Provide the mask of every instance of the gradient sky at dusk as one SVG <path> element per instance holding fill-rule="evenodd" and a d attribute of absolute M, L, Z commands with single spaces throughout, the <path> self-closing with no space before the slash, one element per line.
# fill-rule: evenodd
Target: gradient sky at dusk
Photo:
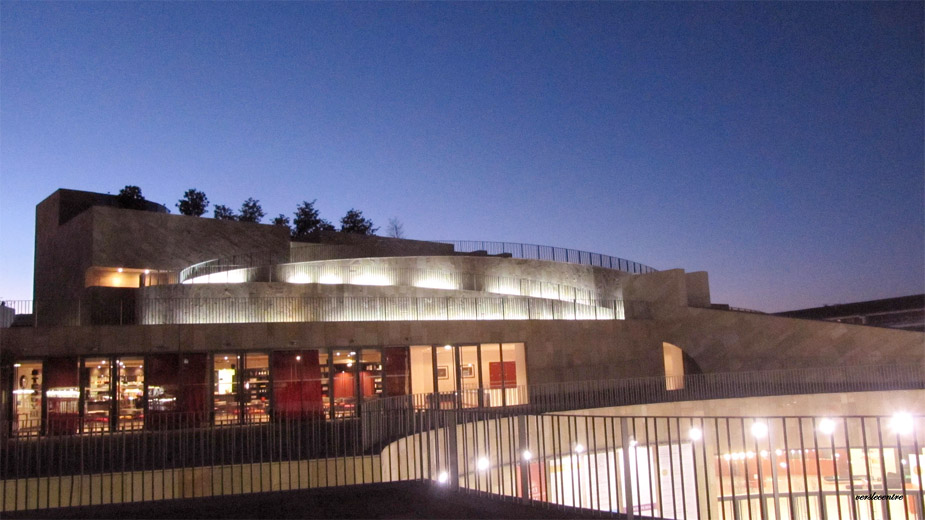
<path fill-rule="evenodd" d="M 626 257 L 654 267 L 709 271 L 714 301 L 768 312 L 925 292 L 925 146 L 923 142 L 923 3 L 403 3 L 1 2 L 0 14 L 0 298 L 31 299 L 35 205 L 59 187 L 113 193 L 128 183 L 140 186 L 147 198 L 172 207 L 188 187 L 204 190 L 211 201 L 237 208 L 246 197 L 258 198 L 269 215 L 292 212 L 299 201 L 317 199 L 322 216 L 334 222 L 354 206 L 383 227 L 392 215 L 403 221 L 409 238 L 498 240 L 563 246 Z"/>

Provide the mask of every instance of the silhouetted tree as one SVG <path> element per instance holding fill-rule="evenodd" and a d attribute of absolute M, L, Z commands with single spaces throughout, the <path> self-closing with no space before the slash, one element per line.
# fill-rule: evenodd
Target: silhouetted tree
<path fill-rule="evenodd" d="M 261 219 L 265 216 L 265 214 L 260 205 L 258 200 L 249 197 L 242 205 L 237 220 L 244 222 L 260 223 Z"/>
<path fill-rule="evenodd" d="M 397 217 L 393 217 L 389 219 L 389 221 L 386 230 L 386 236 L 394 238 L 404 238 L 405 236 L 404 232 L 403 225 Z"/>
<path fill-rule="evenodd" d="M 237 220 L 237 217 L 232 209 L 224 205 L 216 205 L 214 208 L 214 218 L 221 220 Z"/>
<path fill-rule="evenodd" d="M 140 210 L 144 209 L 146 200 L 143 196 L 140 187 L 128 185 L 122 188 L 117 196 L 117 202 L 121 208 Z"/>
<path fill-rule="evenodd" d="M 192 188 L 187 190 L 183 196 L 176 205 L 182 215 L 195 216 L 201 216 L 205 213 L 209 203 L 205 193 Z"/>
<path fill-rule="evenodd" d="M 334 227 L 331 223 L 324 219 L 320 218 L 319 212 L 314 206 L 316 199 L 310 202 L 304 200 L 298 207 L 294 214 L 292 235 L 294 239 L 304 237 L 315 231 L 333 231 Z"/>
<path fill-rule="evenodd" d="M 284 227 L 292 234 L 293 233 L 291 225 L 291 222 L 289 218 L 283 214 L 279 214 L 278 216 L 273 219 L 271 223 L 275 226 L 279 226 Z"/>
<path fill-rule="evenodd" d="M 362 212 L 351 208 L 341 220 L 341 232 L 368 235 L 372 235 L 378 230 L 370 219 L 364 218 Z"/>

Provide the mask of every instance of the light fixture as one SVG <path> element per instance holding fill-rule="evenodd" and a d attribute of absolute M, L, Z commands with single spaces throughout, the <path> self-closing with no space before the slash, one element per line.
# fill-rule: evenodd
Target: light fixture
<path fill-rule="evenodd" d="M 819 432 L 825 435 L 832 435 L 835 430 L 835 422 L 831 419 L 827 418 L 823 418 L 819 423 L 818 428 Z"/>
<path fill-rule="evenodd" d="M 340 352 L 335 352 L 335 355 L 338 356 L 340 355 Z"/>
<path fill-rule="evenodd" d="M 447 482 L 448 478 L 448 474 L 445 470 L 439 474 L 437 479 L 439 483 L 443 484 Z"/>
<path fill-rule="evenodd" d="M 904 412 L 900 412 L 893 415 L 889 423 L 894 432 L 900 435 L 905 435 L 910 434 L 913 430 L 914 425 L 912 416 L 908 413 Z"/>
<path fill-rule="evenodd" d="M 444 349 L 447 350 L 451 350 L 452 346 L 448 344 L 444 346 Z"/>
<path fill-rule="evenodd" d="M 760 439 L 766 437 L 768 433 L 768 427 L 766 423 L 757 421 L 752 424 L 751 429 L 751 433 L 756 439 Z"/>
<path fill-rule="evenodd" d="M 118 269 L 117 267 L 117 272 L 120 273 L 124 272 L 123 271 L 123 268 L 119 267 Z"/>
<path fill-rule="evenodd" d="M 490 462 L 487 457 L 482 457 L 478 459 L 477 464 L 477 469 L 480 471 L 484 471 L 490 468 Z"/>
<path fill-rule="evenodd" d="M 352 367 L 353 363 L 352 361 L 348 361 L 346 364 L 346 365 L 348 368 Z"/>
<path fill-rule="evenodd" d="M 295 359 L 297 360 L 295 361 L 301 361 L 301 356 L 299 355 L 297 355 Z"/>
<path fill-rule="evenodd" d="M 581 444 L 576 444 L 574 450 L 577 453 L 582 453 L 585 451 L 585 447 Z"/>
<path fill-rule="evenodd" d="M 228 360 L 228 356 L 224 356 L 224 361 L 227 361 Z"/>
<path fill-rule="evenodd" d="M 533 456 L 530 450 L 528 449 L 527 449 L 522 452 L 522 460 L 526 461 L 530 461 L 531 460 Z"/>
<path fill-rule="evenodd" d="M 105 359 L 101 361 L 102 362 L 100 363 L 105 365 L 107 362 Z"/>
<path fill-rule="evenodd" d="M 351 351 L 349 355 L 352 356 L 356 355 L 356 352 L 355 351 Z"/>
<path fill-rule="evenodd" d="M 702 439 L 703 433 L 701 429 L 697 427 L 692 427 L 689 431 L 689 439 L 692 441 L 698 441 Z"/>
<path fill-rule="evenodd" d="M 150 269 L 145 269 L 144 272 L 145 275 L 150 274 Z"/>
<path fill-rule="evenodd" d="M 14 363 L 13 367 L 16 368 L 21 367 L 21 363 Z"/>

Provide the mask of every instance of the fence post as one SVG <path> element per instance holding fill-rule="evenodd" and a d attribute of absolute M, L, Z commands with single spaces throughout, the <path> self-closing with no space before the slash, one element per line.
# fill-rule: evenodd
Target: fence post
<path fill-rule="evenodd" d="M 517 417 L 518 441 L 517 450 L 512 452 L 511 456 L 519 458 L 520 480 L 520 498 L 524 501 L 529 501 L 532 497 L 530 485 L 530 461 L 525 459 L 522 453 L 529 448 L 528 425 L 527 416 L 522 414 Z"/>
<path fill-rule="evenodd" d="M 634 511 L 632 487 L 632 469 L 630 465 L 630 438 L 628 430 L 628 421 L 626 417 L 620 417 L 621 437 L 621 446 L 623 450 L 624 495 L 626 504 L 626 510 L 625 512 L 627 520 L 634 520 Z"/>
<path fill-rule="evenodd" d="M 444 428 L 447 433 L 446 440 L 446 452 L 448 483 L 452 488 L 459 488 L 457 437 L 457 415 L 455 410 L 444 411 Z"/>

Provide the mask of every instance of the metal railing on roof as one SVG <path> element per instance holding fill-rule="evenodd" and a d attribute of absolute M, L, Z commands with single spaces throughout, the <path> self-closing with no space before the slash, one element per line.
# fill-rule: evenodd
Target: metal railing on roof
<path fill-rule="evenodd" d="M 571 263 L 613 269 L 635 274 L 651 273 L 658 270 L 643 264 L 622 258 L 602 254 L 560 247 L 518 243 L 485 241 L 449 240 L 433 240 L 435 242 L 452 244 L 457 252 L 473 252 L 484 251 L 490 255 L 510 254 L 513 258 Z"/>

